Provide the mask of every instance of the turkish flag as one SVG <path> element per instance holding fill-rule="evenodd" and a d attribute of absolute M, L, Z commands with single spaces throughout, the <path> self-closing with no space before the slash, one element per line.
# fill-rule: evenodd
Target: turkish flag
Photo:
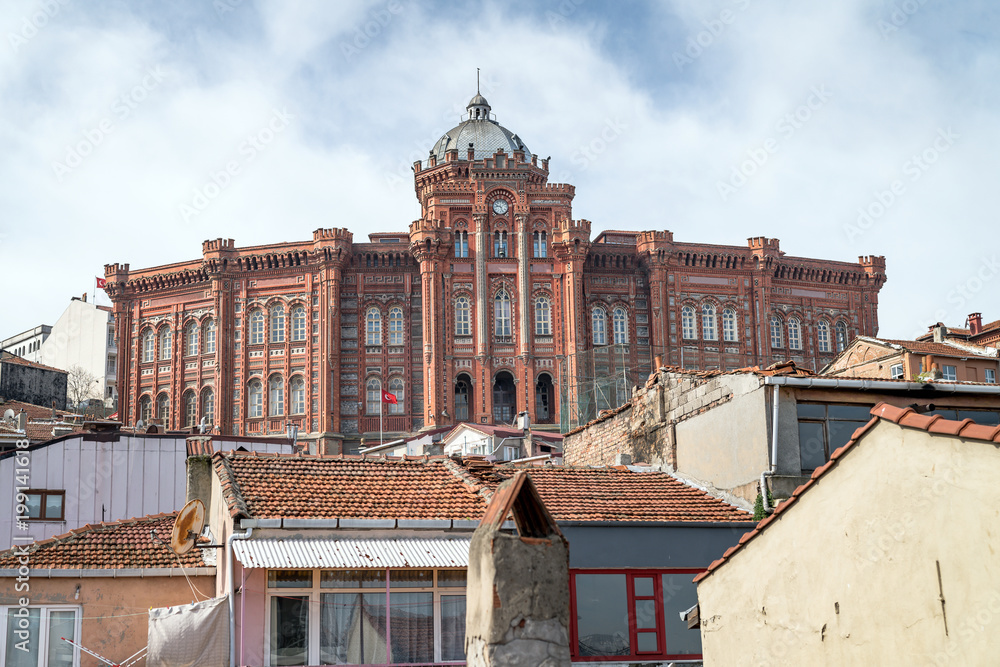
<path fill-rule="evenodd" d="M 397 397 L 393 394 L 384 390 L 382 392 L 382 401 L 386 403 L 397 404 Z"/>
<path fill-rule="evenodd" d="M 106 280 L 100 277 L 96 278 L 97 287 L 103 290 L 106 286 Z"/>

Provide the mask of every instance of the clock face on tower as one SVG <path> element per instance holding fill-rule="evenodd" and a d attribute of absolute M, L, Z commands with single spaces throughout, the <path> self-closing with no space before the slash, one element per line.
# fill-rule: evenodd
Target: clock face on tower
<path fill-rule="evenodd" d="M 508 209 L 508 204 L 506 200 L 502 199 L 498 199 L 493 202 L 492 208 L 495 213 L 499 215 L 502 215 L 506 213 Z"/>

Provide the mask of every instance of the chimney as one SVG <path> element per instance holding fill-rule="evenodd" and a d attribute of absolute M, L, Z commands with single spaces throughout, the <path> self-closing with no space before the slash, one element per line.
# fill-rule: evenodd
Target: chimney
<path fill-rule="evenodd" d="M 23 409 L 17 414 L 16 419 L 17 429 L 19 432 L 26 433 L 26 428 L 28 421 L 27 414 Z"/>
<path fill-rule="evenodd" d="M 946 327 L 940 322 L 934 326 L 933 331 L 933 341 L 937 343 L 944 342 L 944 338 L 948 331 Z"/>
<path fill-rule="evenodd" d="M 967 322 L 970 329 L 970 334 L 974 336 L 982 332 L 982 314 L 977 312 L 969 315 Z"/>
<path fill-rule="evenodd" d="M 87 294 L 85 291 L 82 295 L 81 299 L 85 304 L 87 301 Z"/>
<path fill-rule="evenodd" d="M 660 368 L 663 367 L 663 359 L 662 355 L 655 355 L 654 359 L 655 365 L 654 372 Z"/>
<path fill-rule="evenodd" d="M 212 484 L 213 472 L 210 452 L 215 450 L 210 436 L 193 436 L 186 439 L 188 454 L 186 461 L 186 500 L 200 499 L 208 510 L 211 506 Z"/>

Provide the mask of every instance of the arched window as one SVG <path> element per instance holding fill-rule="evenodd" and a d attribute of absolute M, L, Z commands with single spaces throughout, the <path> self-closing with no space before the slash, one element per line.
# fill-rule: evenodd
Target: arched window
<path fill-rule="evenodd" d="M 142 337 L 143 343 L 143 362 L 151 362 L 155 361 L 155 335 L 152 329 L 146 329 Z"/>
<path fill-rule="evenodd" d="M 714 341 L 718 339 L 716 312 L 716 308 L 714 304 L 706 303 L 702 305 L 702 339 Z"/>
<path fill-rule="evenodd" d="M 783 327 L 781 319 L 778 316 L 774 315 L 770 317 L 770 326 L 771 348 L 780 348 L 784 347 L 783 334 Z"/>
<path fill-rule="evenodd" d="M 549 298 L 545 296 L 541 296 L 536 299 L 535 306 L 535 334 L 538 336 L 547 336 L 551 335 L 551 311 Z"/>
<path fill-rule="evenodd" d="M 534 257 L 539 258 L 543 258 L 547 257 L 547 233 L 544 231 L 537 231 L 533 233 L 533 241 Z"/>
<path fill-rule="evenodd" d="M 203 352 L 206 354 L 211 354 L 215 353 L 216 341 L 216 329 L 214 320 L 209 320 L 205 321 L 204 330 L 204 347 Z"/>
<path fill-rule="evenodd" d="M 215 404 L 214 395 L 214 390 L 211 388 L 206 388 L 202 393 L 202 416 L 205 420 L 206 424 L 210 425 L 214 424 L 214 408 Z"/>
<path fill-rule="evenodd" d="M 382 342 L 381 337 L 381 312 L 376 308 L 373 307 L 368 309 L 366 316 L 366 345 L 371 346 L 380 346 Z"/>
<path fill-rule="evenodd" d="M 455 233 L 455 256 L 459 258 L 465 258 L 469 257 L 468 234 L 466 231 L 459 231 Z"/>
<path fill-rule="evenodd" d="M 619 345 L 623 345 L 628 343 L 628 324 L 626 312 L 624 308 L 618 307 L 613 310 L 613 328 L 614 344 Z"/>
<path fill-rule="evenodd" d="M 382 399 L 380 378 L 374 377 L 368 380 L 366 384 L 366 412 L 370 415 L 380 415 Z"/>
<path fill-rule="evenodd" d="M 790 317 L 788 320 L 788 347 L 793 350 L 802 350 L 802 325 L 797 317 Z"/>
<path fill-rule="evenodd" d="M 837 352 L 841 352 L 846 348 L 848 340 L 847 324 L 843 321 L 838 321 L 836 325 L 836 336 Z"/>
<path fill-rule="evenodd" d="M 496 231 L 494 235 L 494 256 L 498 258 L 504 258 L 508 257 L 508 237 L 506 231 Z"/>
<path fill-rule="evenodd" d="M 471 312 L 470 301 L 468 297 L 463 296 L 456 299 L 455 306 L 455 336 L 471 336 Z"/>
<path fill-rule="evenodd" d="M 169 427 L 170 408 L 169 395 L 165 392 L 157 395 L 156 408 L 156 416 L 164 427 Z"/>
<path fill-rule="evenodd" d="M 510 297 L 506 291 L 502 289 L 496 295 L 494 301 L 494 310 L 495 336 L 499 338 L 508 338 L 512 336 L 511 319 L 511 302 Z"/>
<path fill-rule="evenodd" d="M 290 382 L 290 388 L 291 414 L 305 414 L 305 386 L 304 379 L 300 376 L 295 376 Z"/>
<path fill-rule="evenodd" d="M 269 325 L 270 333 L 270 343 L 283 343 L 285 340 L 285 313 L 283 305 L 275 305 L 270 310 L 270 321 Z"/>
<path fill-rule="evenodd" d="M 171 359 L 172 345 L 172 332 L 169 326 L 164 326 L 160 331 L 160 360 L 167 360 Z"/>
<path fill-rule="evenodd" d="M 149 395 L 145 395 L 140 398 L 139 405 L 139 419 L 146 425 L 148 425 L 152 417 L 152 401 Z"/>
<path fill-rule="evenodd" d="M 270 416 L 284 415 L 284 386 L 282 376 L 275 374 L 268 379 L 269 396 L 268 403 Z"/>
<path fill-rule="evenodd" d="M 736 311 L 730 307 L 723 310 L 723 331 L 724 341 L 729 342 L 738 342 L 737 318 Z"/>
<path fill-rule="evenodd" d="M 607 344 L 606 329 L 606 314 L 603 308 L 595 307 L 592 311 L 593 346 L 603 346 Z"/>
<path fill-rule="evenodd" d="M 394 404 L 390 403 L 387 405 L 389 414 L 404 414 L 405 410 L 404 401 L 404 384 L 402 378 L 394 377 L 389 380 L 388 387 L 388 392 L 396 396 L 397 402 Z"/>
<path fill-rule="evenodd" d="M 828 322 L 824 320 L 820 320 L 817 327 L 818 345 L 819 352 L 828 353 L 831 351 L 830 342 L 830 326 Z"/>
<path fill-rule="evenodd" d="M 265 318 L 262 310 L 256 308 L 250 315 L 249 321 L 250 329 L 250 345 L 264 344 L 264 336 Z"/>
<path fill-rule="evenodd" d="M 688 340 L 693 340 L 697 338 L 697 334 L 695 320 L 695 311 L 693 307 L 689 305 L 684 305 L 681 310 L 682 330 L 682 338 Z"/>
<path fill-rule="evenodd" d="M 389 344 L 392 346 L 400 346 L 404 344 L 404 320 L 402 307 L 394 307 L 389 310 Z"/>
<path fill-rule="evenodd" d="M 469 399 L 471 380 L 467 374 L 458 375 L 456 382 L 454 395 L 455 407 L 455 418 L 456 422 L 461 422 L 469 420 Z"/>
<path fill-rule="evenodd" d="M 307 336 L 306 321 L 306 311 L 304 307 L 300 305 L 293 308 L 291 312 L 291 323 L 292 327 L 291 340 L 295 342 L 305 341 Z"/>
<path fill-rule="evenodd" d="M 199 330 L 196 322 L 191 322 L 186 326 L 185 333 L 185 356 L 196 356 L 199 352 Z"/>
<path fill-rule="evenodd" d="M 197 413 L 198 403 L 196 393 L 192 390 L 190 390 L 185 393 L 183 398 L 184 408 L 184 425 L 187 427 L 191 427 L 197 424 Z"/>
<path fill-rule="evenodd" d="M 250 382 L 248 389 L 248 416 L 252 418 L 263 416 L 263 388 L 260 380 L 255 379 Z"/>

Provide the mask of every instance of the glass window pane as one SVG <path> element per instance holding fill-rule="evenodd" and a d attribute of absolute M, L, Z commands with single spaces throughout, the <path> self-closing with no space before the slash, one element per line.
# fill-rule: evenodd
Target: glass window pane
<path fill-rule="evenodd" d="M 822 404 L 802 403 L 797 403 L 797 414 L 798 418 L 825 419 L 826 415 L 826 406 Z"/>
<path fill-rule="evenodd" d="M 63 514 L 62 510 L 64 496 L 61 494 L 47 494 L 46 497 L 45 517 L 51 519 L 61 519 Z"/>
<path fill-rule="evenodd" d="M 825 447 L 825 433 L 824 424 L 819 422 L 799 422 L 799 441 L 801 464 L 801 471 L 811 471 L 821 466 L 826 462 Z"/>
<path fill-rule="evenodd" d="M 829 419 L 842 419 L 862 421 L 866 424 L 872 417 L 870 411 L 873 405 L 828 405 Z"/>
<path fill-rule="evenodd" d="M 629 639 L 627 587 L 625 574 L 576 574 L 575 579 L 578 649 L 579 656 L 622 656 L 632 654 Z"/>
<path fill-rule="evenodd" d="M 957 416 L 958 420 L 971 419 L 978 424 L 992 426 L 1000 425 L 1000 418 L 996 412 L 969 410 L 959 410 Z"/>
<path fill-rule="evenodd" d="M 666 653 L 670 655 L 683 655 L 698 654 L 702 652 L 700 631 L 696 629 L 688 630 L 686 622 L 680 619 L 680 613 L 694 606 L 697 602 L 696 586 L 692 581 L 693 575 L 689 573 L 662 574 L 665 627 Z"/>
<path fill-rule="evenodd" d="M 327 593 L 321 596 L 320 663 L 326 665 L 355 664 L 374 664 L 386 662 L 385 628 L 385 597 L 383 593 Z"/>
<path fill-rule="evenodd" d="M 26 500 L 24 504 L 27 508 L 26 518 L 41 518 L 41 494 L 26 494 Z"/>
<path fill-rule="evenodd" d="M 312 585 L 312 572 L 309 570 L 268 570 L 268 588 L 310 588 Z"/>
<path fill-rule="evenodd" d="M 433 586 L 433 570 L 393 570 L 390 574 L 390 589 L 403 588 L 429 588 Z"/>
<path fill-rule="evenodd" d="M 465 587 L 467 584 L 467 570 L 442 570 L 438 572 L 438 587 Z"/>
<path fill-rule="evenodd" d="M 654 653 L 658 651 L 657 642 L 657 634 L 654 632 L 639 632 L 637 635 L 637 653 Z"/>
<path fill-rule="evenodd" d="M 950 420 L 957 420 L 957 411 L 952 409 L 937 409 L 925 413 L 928 415 L 940 415 L 942 418 Z"/>
<path fill-rule="evenodd" d="M 10 615 L 10 609 L 7 616 L 6 641 L 6 656 L 5 667 L 37 667 L 39 660 L 39 647 L 37 641 L 30 641 L 27 645 L 27 652 L 16 648 L 16 644 L 22 641 L 15 631 L 27 631 L 32 638 L 38 638 L 40 630 L 40 608 L 29 608 L 29 614 L 27 618 L 18 618 Z M 28 627 L 20 627 L 26 621 Z"/>
<path fill-rule="evenodd" d="M 654 595 L 653 577 L 634 577 L 634 595 L 642 597 L 650 597 Z"/>
<path fill-rule="evenodd" d="M 654 629 L 657 627 L 656 622 L 656 605 L 655 600 L 640 599 L 635 601 L 636 625 L 637 629 Z"/>
<path fill-rule="evenodd" d="M 308 597 L 271 597 L 270 631 L 270 665 L 302 665 L 308 663 Z"/>
<path fill-rule="evenodd" d="M 867 421 L 829 421 L 829 442 L 828 455 L 832 455 L 835 450 L 846 444 L 857 429 L 864 426 L 867 422 Z"/>
<path fill-rule="evenodd" d="M 466 610 L 466 595 L 441 595 L 441 658 L 445 661 L 464 661 L 466 657 L 464 644 L 465 638 Z"/>
<path fill-rule="evenodd" d="M 48 658 L 47 667 L 71 667 L 74 663 L 74 647 L 61 638 L 75 639 L 76 611 L 50 611 L 49 616 L 49 629 L 47 654 Z"/>
<path fill-rule="evenodd" d="M 321 572 L 320 581 L 320 587 L 325 588 L 385 588 L 385 570 L 327 570 Z"/>
<path fill-rule="evenodd" d="M 429 592 L 417 593 L 390 593 L 390 624 L 391 650 L 390 663 L 420 663 L 433 661 L 434 649 L 433 593 Z M 393 584 L 390 577 L 390 589 Z"/>

